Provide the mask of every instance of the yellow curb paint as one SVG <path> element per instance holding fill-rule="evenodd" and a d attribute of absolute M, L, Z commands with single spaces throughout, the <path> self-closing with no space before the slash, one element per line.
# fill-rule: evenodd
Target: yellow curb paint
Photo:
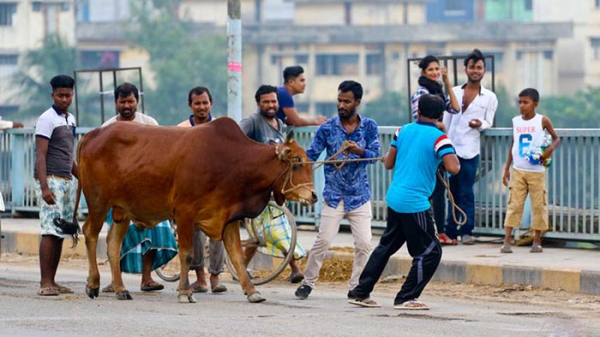
<path fill-rule="evenodd" d="M 16 244 L 15 248 L 18 253 L 37 255 L 39 254 L 40 235 L 36 233 L 18 233 L 16 236 Z"/>
<path fill-rule="evenodd" d="M 581 274 L 579 270 L 542 270 L 541 277 L 541 284 L 542 288 L 548 288 L 554 290 L 559 288 L 571 292 L 580 292 L 580 286 Z"/>
<path fill-rule="evenodd" d="M 491 285 L 498 285 L 502 284 L 503 280 L 502 266 L 485 265 L 475 264 L 467 264 L 466 271 L 466 283 L 474 284 Z"/>

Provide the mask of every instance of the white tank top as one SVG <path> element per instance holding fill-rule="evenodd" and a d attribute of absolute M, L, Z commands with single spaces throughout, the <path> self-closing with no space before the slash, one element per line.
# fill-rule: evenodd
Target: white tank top
<path fill-rule="evenodd" d="M 513 127 L 513 145 L 512 149 L 513 163 L 513 167 L 519 170 L 533 172 L 544 172 L 546 168 L 542 165 L 532 165 L 526 159 L 528 151 L 539 147 L 543 144 L 545 133 L 542 124 L 543 115 L 537 113 L 531 120 L 523 120 L 522 116 L 517 116 L 512 119 Z"/>

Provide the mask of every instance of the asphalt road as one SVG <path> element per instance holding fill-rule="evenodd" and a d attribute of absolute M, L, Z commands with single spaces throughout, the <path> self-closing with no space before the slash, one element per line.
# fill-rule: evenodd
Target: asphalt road
<path fill-rule="evenodd" d="M 87 270 L 85 263 L 62 263 L 57 280 L 75 290 L 75 294 L 52 297 L 35 296 L 39 280 L 39 272 L 34 260 L 12 261 L 4 256 L 0 266 L 0 336 L 128 336 L 228 336 L 442 336 L 446 337 L 491 336 L 600 336 L 600 301 L 599 297 L 564 294 L 550 301 L 538 300 L 545 297 L 554 297 L 552 292 L 532 292 L 526 296 L 507 297 L 502 294 L 514 292 L 484 288 L 473 291 L 472 287 L 457 285 L 448 286 L 433 284 L 425 292 L 422 298 L 433 309 L 420 312 L 403 312 L 392 309 L 393 298 L 400 284 L 385 284 L 377 287 L 372 297 L 382 304 L 382 308 L 370 309 L 356 307 L 347 303 L 345 283 L 320 283 L 308 300 L 300 301 L 293 296 L 295 286 L 279 281 L 259 288 L 268 301 L 258 304 L 248 303 L 239 286 L 224 277 L 229 290 L 226 294 L 196 294 L 197 304 L 177 304 L 176 283 L 167 283 L 165 290 L 155 293 L 139 292 L 139 276 L 125 275 L 125 282 L 134 297 L 133 301 L 117 301 L 113 294 L 101 294 L 98 299 L 90 300 L 83 292 Z M 107 284 L 109 277 L 107 266 L 102 266 L 102 285 Z"/>

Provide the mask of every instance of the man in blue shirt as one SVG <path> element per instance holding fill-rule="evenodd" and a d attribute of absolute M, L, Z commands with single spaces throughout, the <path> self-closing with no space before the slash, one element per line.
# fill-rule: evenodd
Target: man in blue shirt
<path fill-rule="evenodd" d="M 322 210 L 319 231 L 307 262 L 303 284 L 295 292 L 296 297 L 306 300 L 318 279 L 320 268 L 331 243 L 339 229 L 342 218 L 346 216 L 350 224 L 355 243 L 355 248 L 352 275 L 349 284 L 349 289 L 353 289 L 358 283 L 358 279 L 371 251 L 371 196 L 366 169 L 368 161 L 348 162 L 340 169 L 336 169 L 332 163 L 324 165 L 325 177 L 325 185 L 323 193 L 324 204 Z M 306 153 L 311 160 L 316 160 L 325 149 L 329 158 L 347 144 L 346 152 L 349 159 L 366 158 L 378 158 L 380 149 L 376 122 L 366 117 L 358 115 L 356 111 L 361 101 L 363 90 L 361 85 L 354 81 L 343 81 L 338 88 L 338 116 L 332 118 L 320 126 L 310 147 Z M 341 155 L 334 159 L 343 159 Z"/>
<path fill-rule="evenodd" d="M 276 117 L 288 125 L 296 126 L 320 125 L 327 120 L 324 116 L 319 115 L 314 119 L 305 119 L 299 116 L 294 103 L 293 96 L 299 94 L 304 93 L 306 86 L 306 79 L 304 75 L 304 69 L 300 66 L 291 66 L 285 68 L 283 72 L 284 83 L 283 86 L 277 88 L 277 98 L 279 105 Z"/>
<path fill-rule="evenodd" d="M 447 171 L 455 176 L 461 168 L 452 143 L 444 133 L 435 126 L 444 109 L 444 102 L 439 96 L 427 94 L 422 96 L 419 101 L 418 121 L 401 127 L 393 138 L 389 152 L 384 156 L 383 161 L 387 169 L 394 169 L 392 182 L 387 193 L 388 217 L 387 226 L 377 246 L 371 255 L 360 277 L 359 284 L 351 292 L 354 297 L 349 303 L 365 307 L 379 307 L 380 305 L 368 297 L 382 273 L 390 257 L 407 241 L 409 253 L 413 258 L 412 266 L 404 283 L 394 302 L 394 308 L 402 310 L 429 310 L 427 306 L 418 300 L 420 295 L 433 275 L 441 259 L 442 251 L 430 210 L 429 198 L 436 184 L 436 170 L 442 161 Z"/>

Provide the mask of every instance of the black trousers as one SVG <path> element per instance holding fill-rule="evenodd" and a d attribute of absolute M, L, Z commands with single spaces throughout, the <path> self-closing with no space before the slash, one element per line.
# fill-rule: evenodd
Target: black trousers
<path fill-rule="evenodd" d="M 429 210 L 417 213 L 397 213 L 388 207 L 388 219 L 387 226 L 378 244 L 372 253 L 359 279 L 359 285 L 351 291 L 358 298 L 365 298 L 369 296 L 380 277 L 390 257 L 400 249 L 406 241 L 408 250 L 413 259 L 412 266 L 406 279 L 395 299 L 393 304 L 400 304 L 410 300 L 418 298 L 434 274 L 440 262 L 442 254 L 441 246 L 435 234 L 434 222 Z"/>

